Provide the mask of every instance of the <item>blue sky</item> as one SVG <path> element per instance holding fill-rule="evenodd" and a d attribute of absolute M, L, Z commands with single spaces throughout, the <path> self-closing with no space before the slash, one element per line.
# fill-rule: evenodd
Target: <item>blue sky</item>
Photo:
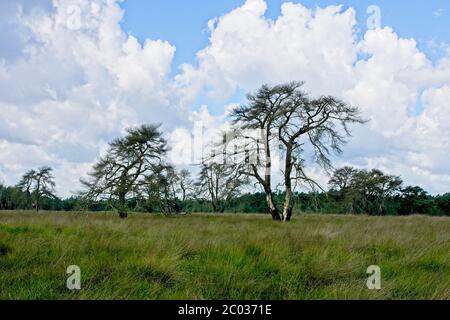
<path fill-rule="evenodd" d="M 276 25 L 267 24 L 267 19 L 277 20 L 283 0 L 64 0 L 0 0 L 0 182 L 15 184 L 24 171 L 44 165 L 54 166 L 60 194 L 66 196 L 77 190 L 80 177 L 88 171 L 107 143 L 131 126 L 146 123 L 162 123 L 173 150 L 183 150 L 192 145 L 189 139 L 198 121 L 205 125 L 207 138 L 211 138 L 226 124 L 225 111 L 229 103 L 245 103 L 245 94 L 265 83 L 275 84 L 295 80 L 305 80 L 305 89 L 313 95 L 333 94 L 360 108 L 369 124 L 356 128 L 342 156 L 336 159 L 335 166 L 352 165 L 364 168 L 378 168 L 388 173 L 401 175 L 407 184 L 420 185 L 434 194 L 450 191 L 450 170 L 448 160 L 450 149 L 450 1 L 401 0 L 303 1 L 286 6 L 285 17 Z M 367 31 L 367 7 L 377 5 L 381 12 L 381 28 Z M 207 21 L 219 17 L 211 39 Z M 314 8 L 343 4 L 342 12 Z M 191 159 L 173 152 L 169 158 L 191 163 Z M 326 184 L 326 175 L 317 171 L 316 177 Z M 357 24 L 354 25 L 353 13 L 344 9 L 355 8 Z M 75 12 L 79 12 L 79 24 L 73 24 Z M 197 59 L 196 54 L 202 50 L 204 54 Z M 265 18 L 260 16 L 266 6 Z"/>
<path fill-rule="evenodd" d="M 177 47 L 177 50 L 173 64 L 175 68 L 182 63 L 195 63 L 195 55 L 197 51 L 205 47 L 208 43 L 207 21 L 211 19 L 223 15 L 246 2 L 242 0 L 193 0 L 189 1 L 175 0 L 127 0 L 120 5 L 126 10 L 122 24 L 124 30 L 142 40 L 148 38 L 166 40 Z M 396 0 L 371 1 L 363 0 L 340 1 L 328 0 L 318 1 L 307 0 L 291 2 L 301 3 L 308 7 L 335 5 L 343 4 L 345 8 L 352 7 L 356 9 L 359 26 L 362 35 L 366 30 L 367 8 L 371 5 L 380 6 L 382 18 L 382 26 L 391 26 L 403 38 L 415 38 L 418 43 L 418 47 L 427 54 L 430 59 L 434 61 L 441 57 L 442 52 L 434 52 L 429 46 L 430 41 L 450 43 L 450 2 L 439 0 L 424 1 Z M 281 4 L 289 1 L 285 0 L 267 0 L 268 10 L 265 16 L 274 19 L 280 14 Z"/>
<path fill-rule="evenodd" d="M 190 1 L 170 0 L 126 0 L 121 5 L 125 12 L 122 27 L 124 31 L 138 38 L 141 42 L 148 38 L 165 40 L 176 46 L 176 51 L 172 66 L 172 75 L 176 75 L 179 71 L 178 67 L 184 63 L 196 64 L 196 53 L 207 46 L 209 34 L 207 30 L 207 24 L 210 19 L 221 16 L 244 4 L 246 0 L 194 0 Z M 332 5 L 343 5 L 344 9 L 351 7 L 356 9 L 359 32 L 357 36 L 362 37 L 367 30 L 366 22 L 368 17 L 367 8 L 372 5 L 378 5 L 381 10 L 381 21 L 382 27 L 388 26 L 393 28 L 398 35 L 403 38 L 413 38 L 417 41 L 418 47 L 433 62 L 439 60 L 445 52 L 442 45 L 450 43 L 450 2 L 439 0 L 426 1 L 392 0 L 375 1 L 361 0 L 340 1 L 330 0 L 311 0 L 297 1 L 293 3 L 300 3 L 310 8 Z M 223 104 L 234 103 L 245 99 L 245 91 L 240 90 L 224 101 L 216 101 L 203 94 L 199 95 L 194 103 L 194 109 L 203 104 L 208 105 L 211 113 L 217 115 L 221 113 Z M 276 19 L 281 13 L 281 5 L 289 0 L 266 0 L 268 6 L 266 17 Z M 420 100 L 412 112 L 419 113 L 423 110 Z"/>

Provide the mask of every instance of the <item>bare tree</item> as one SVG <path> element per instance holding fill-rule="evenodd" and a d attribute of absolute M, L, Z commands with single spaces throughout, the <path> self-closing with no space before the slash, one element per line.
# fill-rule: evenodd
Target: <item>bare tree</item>
<path fill-rule="evenodd" d="M 111 206 L 115 207 L 118 211 L 121 218 L 127 218 L 127 199 L 132 195 L 136 196 L 147 182 L 146 177 L 153 171 L 159 168 L 167 151 L 167 144 L 160 131 L 158 125 L 143 125 L 139 127 L 128 129 L 126 136 L 117 139 L 110 144 L 106 155 L 95 164 L 88 180 L 80 180 L 87 190 L 81 194 L 87 199 L 95 199 L 100 198 L 108 200 Z"/>
<path fill-rule="evenodd" d="M 248 95 L 248 105 L 235 108 L 231 114 L 236 131 L 248 129 L 258 129 L 262 131 L 261 143 L 255 143 L 253 147 L 257 154 L 262 150 L 263 157 L 257 157 L 257 162 L 248 164 L 248 170 L 242 170 L 241 172 L 256 179 L 266 194 L 267 203 L 274 220 L 280 220 L 289 221 L 292 214 L 294 184 L 306 184 L 314 188 L 321 188 L 314 180 L 307 176 L 306 171 L 305 147 L 312 151 L 314 161 L 325 169 L 331 169 L 330 153 L 342 153 L 341 147 L 345 142 L 345 136 L 350 136 L 349 123 L 364 123 L 360 117 L 358 108 L 350 106 L 335 97 L 325 96 L 313 100 L 302 90 L 303 82 L 292 82 L 287 84 L 273 86 L 263 85 L 254 95 Z M 273 199 L 271 181 L 272 160 L 271 156 L 275 149 L 280 147 L 284 153 L 284 165 L 282 171 L 284 179 L 285 199 L 281 216 Z M 281 145 L 273 143 L 277 138 Z M 248 144 L 240 152 L 248 150 Z M 244 136 L 237 134 L 241 140 Z M 262 168 L 265 173 L 260 173 Z"/>
<path fill-rule="evenodd" d="M 231 115 L 234 125 L 234 131 L 238 133 L 245 129 L 259 130 L 261 134 L 258 140 L 246 144 L 240 152 L 246 152 L 251 151 L 256 152 L 256 162 L 249 162 L 247 166 L 247 170 L 241 170 L 242 173 L 254 178 L 261 186 L 266 195 L 267 204 L 273 220 L 281 220 L 280 213 L 276 205 L 273 197 L 272 180 L 272 157 L 273 151 L 279 147 L 272 142 L 277 137 L 275 133 L 279 125 L 279 119 L 286 111 L 286 100 L 299 93 L 298 89 L 304 84 L 302 83 L 293 83 L 286 85 L 281 85 L 272 87 L 264 85 L 254 94 L 247 95 L 248 104 L 236 108 L 232 111 Z M 239 139 L 247 138 L 241 134 L 236 134 L 235 137 Z"/>
<path fill-rule="evenodd" d="M 194 182 L 192 178 L 191 177 L 191 173 L 190 171 L 186 169 L 182 169 L 177 175 L 177 182 L 178 182 L 181 195 L 181 200 L 184 204 L 189 198 L 192 198 L 195 192 Z"/>
<path fill-rule="evenodd" d="M 312 150 L 313 160 L 325 170 L 333 169 L 330 158 L 331 153 L 342 154 L 342 145 L 346 143 L 345 137 L 350 135 L 349 123 L 364 123 L 358 108 L 351 106 L 333 96 L 324 96 L 317 99 L 305 99 L 303 92 L 296 89 L 286 101 L 285 112 L 279 117 L 278 128 L 278 134 L 285 153 L 284 175 L 285 195 L 282 218 L 285 221 L 289 221 L 292 214 L 293 193 L 292 182 L 306 183 L 312 186 L 320 187 L 314 180 L 307 176 L 305 168 L 306 159 L 304 155 L 306 146 Z"/>
<path fill-rule="evenodd" d="M 198 195 L 203 196 L 210 201 L 213 212 L 223 212 L 227 203 L 233 198 L 238 195 L 242 187 L 248 183 L 248 179 L 240 171 L 236 166 L 211 162 L 205 162 L 201 164 L 198 180 L 196 184 Z"/>
<path fill-rule="evenodd" d="M 17 187 L 21 190 L 26 193 L 28 198 L 32 201 L 32 207 L 34 207 L 37 212 L 41 209 L 41 201 L 43 197 L 55 197 L 55 185 L 54 178 L 52 174 L 53 168 L 45 166 L 35 170 L 31 170 L 25 173 L 22 178 Z"/>

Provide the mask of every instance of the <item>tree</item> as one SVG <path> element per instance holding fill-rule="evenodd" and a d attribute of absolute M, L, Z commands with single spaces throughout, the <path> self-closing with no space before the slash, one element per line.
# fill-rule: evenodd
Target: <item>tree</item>
<path fill-rule="evenodd" d="M 198 180 L 196 184 L 198 194 L 205 197 L 211 203 L 212 211 L 215 212 L 223 212 L 227 203 L 234 198 L 240 193 L 240 189 L 246 184 L 248 183 L 248 179 L 242 175 L 239 169 L 233 165 L 225 164 L 221 164 L 213 162 L 205 162 L 201 164 Z"/>
<path fill-rule="evenodd" d="M 329 183 L 333 190 L 337 191 L 344 198 L 346 203 L 350 203 L 351 212 L 356 211 L 376 215 L 381 215 L 385 213 L 385 202 L 387 198 L 391 197 L 395 194 L 400 191 L 403 182 L 400 177 L 385 174 L 381 171 L 377 169 L 367 170 L 360 170 L 348 167 L 344 167 L 335 171 Z M 345 188 L 342 182 L 345 181 Z"/>
<path fill-rule="evenodd" d="M 325 96 L 315 99 L 309 98 L 307 94 L 302 91 L 303 82 L 293 82 L 271 87 L 267 85 L 262 86 L 254 95 L 248 95 L 248 105 L 235 108 L 231 115 L 234 120 L 235 131 L 246 129 L 259 129 L 262 133 L 262 143 L 255 143 L 253 148 L 259 154 L 261 148 L 264 156 L 262 160 L 257 156 L 258 162 L 249 165 L 249 170 L 242 172 L 256 179 L 266 193 L 267 202 L 274 220 L 280 220 L 289 221 L 292 215 L 293 199 L 293 183 L 306 183 L 314 188 L 319 186 L 316 182 L 305 174 L 306 164 L 304 145 L 308 144 L 313 153 L 315 162 L 327 170 L 331 168 L 330 153 L 342 153 L 341 147 L 345 142 L 345 136 L 350 136 L 349 123 L 364 123 L 360 117 L 358 108 L 350 106 L 335 97 Z M 282 171 L 284 179 L 285 198 L 281 217 L 277 207 L 273 200 L 273 194 L 271 186 L 271 172 L 272 166 L 271 155 L 275 149 L 281 147 L 284 153 L 284 167 Z M 273 144 L 274 138 L 278 139 L 282 145 Z M 259 172 L 264 168 L 264 173 Z"/>
<path fill-rule="evenodd" d="M 364 123 L 359 114 L 359 110 L 332 96 L 325 96 L 315 99 L 305 98 L 303 93 L 297 87 L 285 102 L 286 106 L 280 117 L 278 125 L 279 138 L 282 144 L 285 155 L 284 173 L 285 199 L 282 218 L 286 221 L 291 220 L 293 195 L 292 181 L 306 183 L 314 188 L 315 186 L 320 187 L 314 180 L 307 176 L 305 168 L 306 162 L 305 155 L 305 146 L 311 147 L 314 161 L 324 169 L 328 170 L 332 168 L 330 157 L 331 153 L 342 154 L 342 145 L 346 143 L 345 136 L 350 136 L 349 123 Z"/>
<path fill-rule="evenodd" d="M 285 101 L 290 98 L 303 83 L 292 83 L 288 85 L 282 85 L 271 87 L 267 85 L 263 85 L 256 93 L 247 95 L 248 104 L 237 107 L 233 110 L 230 116 L 233 120 L 234 128 L 234 135 L 235 139 L 244 139 L 247 137 L 241 133 L 248 129 L 253 130 L 258 130 L 260 134 L 258 139 L 252 139 L 236 152 L 245 153 L 252 152 L 256 153 L 255 161 L 248 161 L 245 169 L 240 170 L 242 173 L 255 179 L 261 186 L 266 196 L 266 201 L 273 220 L 281 220 L 279 210 L 274 200 L 272 186 L 272 156 L 274 149 L 280 147 L 274 143 L 275 134 L 280 116 L 284 113 L 286 108 Z"/>
<path fill-rule="evenodd" d="M 194 183 L 193 179 L 191 177 L 191 173 L 188 169 L 183 169 L 178 173 L 177 178 L 177 182 L 179 183 L 179 187 L 181 194 L 181 200 L 184 204 L 188 199 L 193 197 L 195 192 Z"/>
<path fill-rule="evenodd" d="M 147 176 L 152 172 L 159 169 L 163 161 L 163 157 L 167 152 L 167 144 L 160 131 L 158 125 L 143 125 L 139 127 L 128 129 L 125 136 L 117 139 L 109 144 L 109 148 L 106 155 L 95 164 L 88 180 L 80 180 L 87 190 L 81 194 L 85 198 L 91 200 L 99 198 L 107 200 L 119 213 L 121 218 L 127 218 L 127 200 L 132 195 L 136 196 L 140 193 L 147 183 Z"/>
<path fill-rule="evenodd" d="M 45 166 L 35 170 L 31 170 L 25 173 L 22 178 L 17 187 L 22 191 L 26 193 L 27 197 L 32 203 L 32 207 L 34 207 L 37 212 L 41 209 L 41 201 L 43 197 L 48 197 L 55 198 L 55 185 L 54 178 L 52 174 L 53 168 Z"/>
<path fill-rule="evenodd" d="M 330 187 L 330 194 L 337 197 L 338 204 L 342 207 L 343 212 L 348 213 L 354 213 L 355 211 L 354 203 L 357 192 L 354 188 L 354 177 L 358 171 L 352 167 L 347 166 L 335 170 L 331 178 L 328 183 Z"/>
<path fill-rule="evenodd" d="M 350 188 L 353 182 L 352 180 L 357 171 L 355 168 L 347 166 L 335 170 L 329 182 L 332 191 L 341 192 L 343 192 L 349 188 Z"/>
<path fill-rule="evenodd" d="M 400 202 L 400 207 L 399 212 L 401 215 L 422 214 L 427 213 L 427 211 L 431 211 L 434 207 L 433 199 L 429 196 L 427 192 L 418 186 L 409 186 L 401 189 Z"/>
<path fill-rule="evenodd" d="M 7 209 L 7 189 L 0 181 L 0 210 L 2 210 Z"/>
<path fill-rule="evenodd" d="M 357 199 L 361 206 L 367 213 L 375 215 L 383 215 L 385 212 L 385 200 L 399 191 L 403 182 L 401 178 L 396 176 L 384 174 L 383 172 L 377 169 L 373 169 L 369 171 L 361 170 L 356 173 L 354 179 L 354 187 L 357 191 L 359 196 Z"/>
<path fill-rule="evenodd" d="M 180 189 L 179 188 L 179 177 L 176 171 L 172 166 L 164 165 L 160 165 L 153 170 L 146 178 L 145 193 L 147 195 L 146 204 L 147 211 L 152 212 L 156 209 L 166 214 L 177 213 L 181 212 L 183 209 L 183 205 L 179 198 Z"/>
<path fill-rule="evenodd" d="M 445 193 L 447 194 L 441 195 L 436 197 L 436 204 L 441 214 L 445 215 L 450 216 L 450 193 Z"/>

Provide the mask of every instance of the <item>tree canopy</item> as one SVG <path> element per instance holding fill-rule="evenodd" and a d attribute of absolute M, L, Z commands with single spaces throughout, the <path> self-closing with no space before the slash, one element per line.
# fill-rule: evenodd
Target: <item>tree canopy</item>
<path fill-rule="evenodd" d="M 127 217 L 127 204 L 126 200 L 131 196 L 138 196 L 148 185 L 148 181 L 147 177 L 153 172 L 163 165 L 163 158 L 167 151 L 167 143 L 157 125 L 143 125 L 137 128 L 129 128 L 125 136 L 115 140 L 110 144 L 106 154 L 94 165 L 93 169 L 89 174 L 89 179 L 85 180 L 80 180 L 86 189 L 83 193 L 83 197 L 89 200 L 98 199 L 96 198 L 104 199 L 118 210 L 120 216 L 123 218 Z"/>

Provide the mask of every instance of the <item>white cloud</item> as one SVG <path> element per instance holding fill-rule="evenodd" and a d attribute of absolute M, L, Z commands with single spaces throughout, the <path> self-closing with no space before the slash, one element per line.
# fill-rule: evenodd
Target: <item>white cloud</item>
<path fill-rule="evenodd" d="M 199 164 L 210 155 L 209 152 L 213 144 L 222 142 L 222 133 L 228 131 L 230 126 L 226 119 L 227 113 L 217 116 L 211 115 L 206 105 L 202 105 L 198 111 L 192 113 L 189 119 L 191 126 L 189 130 L 184 127 L 179 127 L 171 132 L 168 141 L 172 148 L 169 153 L 168 157 L 171 162 L 177 165 L 192 165 Z"/>
<path fill-rule="evenodd" d="M 205 93 L 217 101 L 228 99 L 238 90 L 252 91 L 264 83 L 278 83 L 293 80 L 305 80 L 307 90 L 313 94 L 334 94 L 360 107 L 371 122 L 363 127 L 357 127 L 343 157 L 335 160 L 337 164 L 351 164 L 361 167 L 377 166 L 393 174 L 402 174 L 408 183 L 417 183 L 434 192 L 444 192 L 450 189 L 450 169 L 445 161 L 450 151 L 449 141 L 450 133 L 447 102 L 450 98 L 450 50 L 440 61 L 433 63 L 418 49 L 415 39 L 402 39 L 390 27 L 368 31 L 361 39 L 357 36 L 355 11 L 338 6 L 310 9 L 300 4 L 286 3 L 281 6 L 281 15 L 273 21 L 264 16 L 267 6 L 263 0 L 248 0 L 244 5 L 209 22 L 210 43 L 197 53 L 197 63 L 183 65 L 179 74 L 173 79 L 169 77 L 176 48 L 164 40 L 147 40 L 140 44 L 133 36 L 124 33 L 119 24 L 124 13 L 115 0 L 53 0 L 42 0 L 32 5 L 27 1 L 0 3 L 0 42 L 12 44 L 6 48 L 0 47 L 0 176 L 12 185 L 27 168 L 43 165 L 54 165 L 61 196 L 78 189 L 78 179 L 105 147 L 106 143 L 130 125 L 148 122 L 163 122 L 172 146 L 171 157 L 175 162 L 191 163 L 197 160 L 186 146 L 191 145 L 197 155 L 202 144 L 192 141 L 196 123 L 203 123 L 206 137 L 213 137 L 226 126 L 225 121 L 229 106 L 225 106 L 222 115 L 215 117 L 204 106 L 192 114 L 189 109 L 198 96 Z M 80 28 L 74 31 L 70 24 L 73 4 L 80 8 Z M 316 168 L 311 168 L 312 174 L 325 181 Z"/>
<path fill-rule="evenodd" d="M 81 0 L 71 1 L 53 0 L 53 7 L 42 7 L 36 6 L 35 10 L 24 10 L 24 4 L 18 3 L 13 7 L 7 6 L 13 13 L 8 31 L 23 41 L 18 41 L 20 54 L 16 59 L 0 59 L 0 108 L 2 116 L 0 120 L 0 140 L 3 144 L 2 152 L 8 152 L 9 157 L 3 156 L 3 170 L 9 183 L 15 183 L 19 174 L 27 167 L 48 164 L 55 166 L 58 177 L 64 176 L 65 180 L 59 183 L 61 193 L 67 195 L 68 186 L 77 186 L 80 170 L 68 170 L 71 165 L 75 168 L 86 168 L 86 163 L 94 161 L 98 154 L 100 146 L 122 132 L 128 126 L 148 122 L 164 122 L 168 129 L 185 122 L 186 112 L 170 94 L 170 81 L 169 76 L 175 47 L 164 41 L 147 39 L 142 46 L 132 35 L 127 35 L 121 30 L 120 23 L 123 13 L 116 1 L 93 1 Z M 79 29 L 70 24 L 73 6 L 79 9 L 80 17 Z M 29 163 L 24 158 L 17 162 L 18 154 L 24 152 L 35 160 Z M 15 30 L 10 26 L 20 25 L 21 29 Z"/>
<path fill-rule="evenodd" d="M 253 90 L 264 81 L 272 83 L 303 78 L 308 78 L 308 88 L 315 92 L 322 92 L 325 86 L 327 93 L 338 93 L 352 81 L 352 66 L 357 54 L 354 32 L 355 22 L 355 12 L 352 8 L 342 12 L 341 6 L 332 6 L 322 9 L 310 10 L 300 4 L 286 3 L 281 6 L 282 14 L 275 22 L 264 17 L 266 6 L 263 0 L 249 0 L 241 7 L 219 18 L 211 28 L 210 45 L 198 53 L 198 69 L 190 65 L 183 65 L 183 73 L 176 78 L 186 95 L 194 96 L 204 87 L 214 99 L 228 96 L 239 87 L 247 91 Z M 339 76 L 341 81 L 329 81 Z M 333 37 L 328 36 L 332 29 Z"/>
<path fill-rule="evenodd" d="M 307 88 L 312 94 L 334 94 L 360 107 L 364 115 L 370 122 L 363 128 L 355 128 L 355 133 L 342 159 L 336 159 L 337 163 L 348 163 L 363 167 L 378 166 L 393 174 L 401 173 L 408 183 L 420 183 L 430 191 L 441 192 L 450 190 L 449 180 L 450 168 L 442 161 L 450 151 L 447 141 L 449 133 L 444 114 L 448 112 L 442 93 L 450 82 L 450 54 L 434 64 L 418 49 L 415 39 L 402 39 L 389 27 L 367 31 L 362 39 L 357 40 L 355 13 L 353 9 L 344 10 L 339 6 L 309 9 L 300 4 L 286 3 L 282 5 L 281 15 L 273 21 L 264 16 L 266 6 L 264 0 L 248 0 L 245 4 L 210 23 L 210 45 L 198 52 L 198 65 L 183 65 L 183 71 L 176 79 L 184 97 L 192 97 L 203 91 L 216 98 L 227 98 L 238 89 L 253 90 L 263 83 L 276 83 L 294 80 L 305 80 Z"/>

